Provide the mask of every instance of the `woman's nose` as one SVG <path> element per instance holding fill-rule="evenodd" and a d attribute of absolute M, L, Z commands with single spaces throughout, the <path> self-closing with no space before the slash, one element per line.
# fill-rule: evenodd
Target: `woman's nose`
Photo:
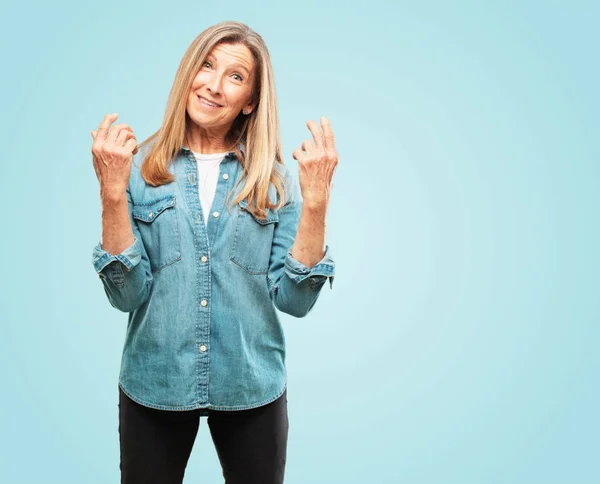
<path fill-rule="evenodd" d="M 215 76 L 212 76 L 207 86 L 209 90 L 210 91 L 214 94 L 220 94 L 221 92 L 221 76 L 217 75 L 213 75 Z"/>

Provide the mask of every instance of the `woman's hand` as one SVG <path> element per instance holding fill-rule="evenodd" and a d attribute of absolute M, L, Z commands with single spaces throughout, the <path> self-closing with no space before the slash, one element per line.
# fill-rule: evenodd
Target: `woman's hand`
<path fill-rule="evenodd" d="M 124 194 L 129 182 L 132 158 L 138 152 L 137 141 L 131 128 L 125 124 L 116 124 L 109 130 L 110 125 L 117 119 L 118 113 L 106 115 L 102 121 L 97 131 L 91 131 L 93 141 L 92 150 L 94 168 L 101 187 L 101 193 L 108 193 L 117 195 Z"/>
<path fill-rule="evenodd" d="M 321 117 L 322 133 L 315 121 L 308 121 L 307 125 L 313 136 L 314 140 L 306 139 L 302 145 L 302 149 L 296 149 L 291 156 L 298 161 L 299 175 L 299 180 L 303 201 L 303 205 L 309 208 L 322 208 L 328 206 L 332 185 L 333 176 L 338 163 L 338 156 L 335 148 L 333 131 L 327 117 Z"/>

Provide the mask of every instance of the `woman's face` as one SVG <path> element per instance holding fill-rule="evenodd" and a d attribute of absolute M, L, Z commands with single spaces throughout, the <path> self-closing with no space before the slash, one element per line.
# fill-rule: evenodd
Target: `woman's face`
<path fill-rule="evenodd" d="M 255 68 L 253 56 L 250 50 L 243 44 L 219 44 L 212 49 L 194 79 L 187 105 L 187 112 L 191 119 L 200 127 L 205 129 L 216 128 L 222 128 L 227 131 L 235 119 L 244 108 L 248 115 L 255 106 L 250 104 L 255 73 Z M 205 100 L 219 105 L 215 107 L 205 104 Z"/>

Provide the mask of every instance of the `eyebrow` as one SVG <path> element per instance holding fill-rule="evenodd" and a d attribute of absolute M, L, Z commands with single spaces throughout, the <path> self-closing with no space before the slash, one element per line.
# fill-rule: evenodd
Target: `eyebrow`
<path fill-rule="evenodd" d="M 232 68 L 236 68 L 244 70 L 249 76 L 249 72 L 250 72 L 246 67 L 239 63 L 235 63 L 230 66 Z M 206 59 L 210 58 L 214 60 L 215 61 L 217 61 L 216 57 L 214 55 L 210 54 L 208 54 Z"/>

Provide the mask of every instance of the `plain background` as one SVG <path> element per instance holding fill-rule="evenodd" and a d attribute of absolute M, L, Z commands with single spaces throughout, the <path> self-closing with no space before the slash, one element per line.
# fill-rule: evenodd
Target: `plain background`
<path fill-rule="evenodd" d="M 91 160 L 91 135 L 106 113 L 117 112 L 142 141 L 159 127 L 178 64 L 189 44 L 204 29 L 221 20 L 242 20 L 263 36 L 271 52 L 278 94 L 285 162 L 298 171 L 291 154 L 310 134 L 305 121 L 328 115 L 335 133 L 340 160 L 328 216 L 327 239 L 338 267 L 332 291 L 326 284 L 315 308 L 304 320 L 282 315 L 288 347 L 290 429 L 286 483 L 458 483 L 465 484 L 600 483 L 598 406 L 599 282 L 598 53 L 597 3 L 525 1 L 483 6 L 484 2 L 307 2 L 290 3 L 230 0 L 223 6 L 216 2 L 18 2 L 2 8 L 2 149 L 1 326 L 0 482 L 118 483 L 117 381 L 127 316 L 110 307 L 90 260 L 101 231 L 99 190 Z M 220 468 L 204 417 L 186 474 L 185 483 L 223 483 Z"/>

